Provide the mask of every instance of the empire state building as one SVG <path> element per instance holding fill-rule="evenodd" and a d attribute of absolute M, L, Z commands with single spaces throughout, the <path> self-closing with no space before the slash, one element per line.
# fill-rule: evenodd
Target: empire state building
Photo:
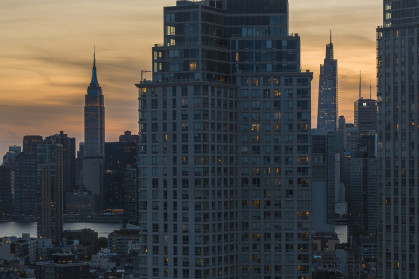
<path fill-rule="evenodd" d="M 94 58 L 91 83 L 88 87 L 85 97 L 84 119 L 85 125 L 85 147 L 83 157 L 83 180 L 84 186 L 100 199 L 103 195 L 104 175 L 104 161 L 105 129 L 105 116 L 104 97 L 100 86 L 97 77 L 95 54 L 94 53 Z"/>

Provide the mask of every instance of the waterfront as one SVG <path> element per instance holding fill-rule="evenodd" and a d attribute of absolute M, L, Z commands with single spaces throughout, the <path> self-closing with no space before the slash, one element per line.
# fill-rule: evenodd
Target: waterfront
<path fill-rule="evenodd" d="M 36 231 L 36 222 L 7 222 L 5 223 L 0 223 L 0 237 L 11 236 L 16 236 L 21 237 L 23 233 L 30 233 L 31 237 L 36 237 L 37 232 Z M 108 237 L 108 234 L 115 230 L 120 228 L 121 224 L 111 223 L 64 223 L 64 230 L 77 230 L 87 228 L 89 228 L 97 232 L 99 237 Z"/>

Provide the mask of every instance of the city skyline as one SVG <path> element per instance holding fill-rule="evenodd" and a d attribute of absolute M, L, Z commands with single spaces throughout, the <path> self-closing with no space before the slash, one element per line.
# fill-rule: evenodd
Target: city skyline
<path fill-rule="evenodd" d="M 111 1 L 92 2 L 74 1 L 66 3 L 59 3 L 43 0 L 34 5 L 31 1 L 2 1 L 0 8 L 2 17 L 0 33 L 4 39 L 0 45 L 4 66 L 0 71 L 0 82 L 3 86 L 0 92 L 0 114 L 1 120 L 0 152 L 5 153 L 9 145 L 21 145 L 23 135 L 36 134 L 45 136 L 63 130 L 79 142 L 83 140 L 83 100 L 91 66 L 93 45 L 97 50 L 97 64 L 102 86 L 107 95 L 107 141 L 115 141 L 124 130 L 137 131 L 137 94 L 134 84 L 140 80 L 140 70 L 151 70 L 151 46 L 162 41 L 162 7 L 175 4 L 176 0 L 163 0 L 151 2 L 126 0 L 123 4 L 115 4 Z M 335 56 L 339 61 L 340 115 L 344 114 L 348 122 L 353 122 L 352 105 L 358 94 L 358 71 L 362 70 L 364 78 L 363 90 L 367 95 L 370 78 L 375 84 L 375 27 L 382 22 L 381 4 L 374 1 L 353 1 L 349 3 L 336 3 L 330 0 L 312 1 L 303 0 L 297 1 L 290 1 L 290 33 L 298 32 L 302 39 L 302 67 L 314 72 L 312 101 L 313 127 L 316 126 L 317 99 L 319 67 L 324 57 L 324 44 L 328 42 L 330 28 L 334 33 Z M 319 23 L 313 29 L 312 21 Z"/>

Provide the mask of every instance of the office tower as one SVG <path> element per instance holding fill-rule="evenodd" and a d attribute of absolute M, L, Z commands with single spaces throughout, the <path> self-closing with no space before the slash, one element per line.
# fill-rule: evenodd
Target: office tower
<path fill-rule="evenodd" d="M 38 215 L 37 192 L 37 160 L 36 156 L 37 148 L 37 144 L 42 143 L 43 139 L 42 136 L 24 136 L 23 141 L 23 152 L 16 156 L 15 161 L 15 178 L 14 201 L 13 200 L 14 208 L 14 212 L 24 218 L 34 218 Z"/>
<path fill-rule="evenodd" d="M 96 61 L 94 56 L 91 82 L 87 90 L 87 94 L 85 98 L 84 118 L 85 124 L 85 135 L 83 159 L 83 179 L 84 187 L 98 197 L 99 205 L 99 209 L 101 206 L 101 202 L 103 198 L 104 173 L 105 137 L 105 116 L 104 97 L 97 78 L 96 65 Z"/>
<path fill-rule="evenodd" d="M 23 137 L 23 152 L 29 154 L 36 154 L 36 145 L 43 142 L 43 137 L 38 135 L 28 135 Z"/>
<path fill-rule="evenodd" d="M 311 254 L 311 186 L 309 182 L 310 164 L 308 158 L 311 147 L 310 128 L 310 98 L 312 73 L 300 71 L 300 41 L 298 35 L 288 36 L 288 1 L 274 1 L 230 0 L 226 1 L 178 1 L 176 6 L 164 8 L 165 33 L 164 44 L 153 47 L 153 82 L 142 81 L 139 85 L 139 124 L 140 128 L 139 151 L 139 225 L 143 252 L 140 256 L 140 278 L 276 278 L 310 278 Z"/>
<path fill-rule="evenodd" d="M 135 167 L 137 159 L 137 150 L 135 142 L 112 142 L 110 143 L 105 143 L 105 176 L 104 198 L 103 203 L 104 209 L 124 209 L 126 203 L 125 196 L 125 171 L 128 165 Z"/>
<path fill-rule="evenodd" d="M 338 123 L 338 130 L 339 132 L 342 136 L 342 141 L 343 147 L 345 150 L 347 140 L 346 127 L 346 120 L 344 116 L 339 116 Z"/>
<path fill-rule="evenodd" d="M 38 219 L 37 229 L 38 237 L 51 239 L 56 244 L 60 242 L 63 228 L 63 146 L 60 144 L 52 144 L 44 143 L 37 145 L 37 171 L 38 193 L 38 204 L 40 215 Z"/>
<path fill-rule="evenodd" d="M 375 240 L 377 229 L 377 159 L 374 157 L 370 157 L 365 152 L 364 157 L 360 156 L 350 158 L 348 165 L 348 239 L 348 243 L 350 243 L 355 256 L 362 260 L 361 248 L 366 241 L 370 246 L 376 241 L 368 241 L 368 239 Z M 374 245 L 374 250 L 376 250 L 376 245 Z M 372 258 L 376 259 L 376 254 Z"/>
<path fill-rule="evenodd" d="M 358 128 L 358 132 L 359 136 L 375 134 L 377 129 L 377 101 L 370 99 L 365 99 L 361 98 L 354 102 L 354 125 Z"/>
<path fill-rule="evenodd" d="M 77 189 L 75 179 L 76 181 L 75 158 L 75 154 L 76 150 L 75 145 L 75 138 L 70 137 L 62 131 L 60 133 L 47 137 L 44 142 L 51 144 L 61 144 L 63 147 L 63 196 L 65 197 L 67 192 L 73 192 Z M 63 203 L 64 212 L 66 212 L 66 203 L 64 198 L 64 205 Z"/>
<path fill-rule="evenodd" d="M 132 135 L 132 132 L 127 130 L 127 131 L 124 132 L 124 134 L 119 136 L 119 142 L 138 142 L 139 135 L 138 134 L 136 135 Z"/>
<path fill-rule="evenodd" d="M 338 90 L 337 67 L 337 61 L 334 57 L 334 53 L 332 39 L 330 34 L 330 43 L 326 45 L 326 56 L 324 60 L 324 64 L 320 66 L 320 68 L 318 110 L 317 129 L 322 130 L 334 131 L 337 127 L 338 113 Z"/>
<path fill-rule="evenodd" d="M 13 182 L 14 184 L 13 177 L 14 179 L 13 171 L 8 167 L 4 166 L 0 166 L 0 219 L 2 215 L 7 215 L 11 213 L 12 205 L 12 198 Z"/>
<path fill-rule="evenodd" d="M 3 157 L 3 161 L 2 165 L 5 166 L 7 166 L 13 169 L 14 169 L 15 163 L 15 157 L 21 153 L 21 147 L 19 146 L 9 146 L 9 150 Z"/>
<path fill-rule="evenodd" d="M 358 140 L 359 136 L 357 127 L 355 127 L 353 123 L 346 123 L 346 138 L 345 155 L 350 156 L 355 156 L 357 152 L 358 148 Z"/>
<path fill-rule="evenodd" d="M 377 86 L 378 116 L 378 209 L 378 262 L 377 266 L 378 278 L 388 279 L 393 278 L 419 278 L 419 255 L 418 222 L 419 190 L 418 179 L 419 175 L 418 160 L 418 109 L 418 56 L 419 20 L 418 16 L 419 2 L 406 0 L 396 1 L 385 0 L 383 4 L 384 21 L 383 26 L 377 29 L 377 72 L 378 82 Z"/>
<path fill-rule="evenodd" d="M 334 133 L 330 133 L 318 131 L 312 135 L 312 216 L 312 227 L 314 231 L 324 233 L 331 233 L 335 231 L 335 199 L 336 177 L 337 173 L 335 167 L 340 158 L 336 161 L 336 136 Z M 340 186 L 340 180 L 338 184 Z"/>

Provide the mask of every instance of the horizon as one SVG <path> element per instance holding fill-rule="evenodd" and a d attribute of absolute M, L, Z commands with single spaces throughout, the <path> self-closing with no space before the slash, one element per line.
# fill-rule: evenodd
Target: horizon
<path fill-rule="evenodd" d="M 63 131 L 71 137 L 76 137 L 77 144 L 84 141 L 83 107 L 85 93 L 90 82 L 94 46 L 96 46 L 96 60 L 99 82 L 104 92 L 106 113 L 106 142 L 117 141 L 119 136 L 127 130 L 138 133 L 138 111 L 137 103 L 138 91 L 134 84 L 140 80 L 140 71 L 151 69 L 151 47 L 163 41 L 163 7 L 176 4 L 176 0 L 160 0 L 151 2 L 128 0 L 116 4 L 110 0 L 59 2 L 43 0 L 35 2 L 28 0 L 20 1 L 6 0 L 0 3 L 1 26 L 0 33 L 4 39 L 0 46 L 1 56 L 4 66 L 0 71 L 0 81 L 3 86 L 0 92 L 0 127 L 2 131 L 0 138 L 0 151 L 3 156 L 11 145 L 22 145 L 23 136 L 32 134 L 46 137 Z M 319 69 L 324 60 L 326 45 L 329 41 L 329 33 L 332 29 L 335 58 L 338 62 L 339 115 L 344 115 L 348 123 L 353 121 L 353 104 L 358 98 L 359 71 L 363 71 L 362 88 L 365 96 L 369 95 L 370 79 L 373 85 L 373 99 L 376 94 L 376 53 L 375 28 L 382 23 L 382 4 L 371 0 L 365 1 L 357 0 L 342 3 L 328 0 L 311 1 L 307 0 L 289 1 L 290 33 L 298 33 L 301 39 L 301 68 L 313 71 L 312 90 L 312 128 L 316 127 Z"/>

